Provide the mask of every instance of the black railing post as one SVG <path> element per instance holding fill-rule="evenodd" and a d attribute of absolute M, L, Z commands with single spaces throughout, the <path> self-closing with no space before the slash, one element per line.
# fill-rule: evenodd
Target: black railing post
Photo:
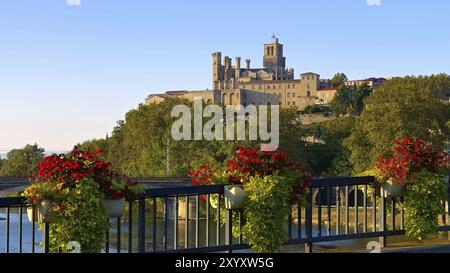
<path fill-rule="evenodd" d="M 232 215 L 233 211 L 229 209 L 226 209 L 226 213 L 225 230 L 225 245 L 230 246 L 228 245 L 232 245 L 233 239 L 232 230 L 233 226 L 232 221 Z M 227 252 L 232 253 L 232 249 Z"/>
<path fill-rule="evenodd" d="M 44 223 L 43 226 L 43 249 L 44 253 L 49 253 L 49 235 L 50 227 L 49 223 Z"/>
<path fill-rule="evenodd" d="M 138 202 L 138 252 L 141 253 L 145 253 L 145 198 L 141 197 Z"/>
<path fill-rule="evenodd" d="M 380 230 L 383 234 L 379 239 L 380 246 L 383 248 L 385 248 L 387 244 L 387 237 L 385 234 L 385 233 L 387 230 L 387 225 L 386 220 L 387 218 L 386 213 L 387 215 L 386 208 L 386 201 L 385 192 L 382 188 L 381 190 L 380 207 Z"/>
<path fill-rule="evenodd" d="M 312 195 L 313 197 L 312 187 L 309 188 L 309 193 L 307 197 L 308 199 L 305 216 L 305 227 L 307 243 L 305 243 L 305 253 L 312 253 L 312 246 L 313 248 L 312 241 L 312 233 L 313 225 L 312 221 L 313 209 L 313 200 Z"/>
<path fill-rule="evenodd" d="M 447 181 L 447 195 L 448 197 L 447 202 L 444 201 L 444 205 L 446 203 L 445 214 L 447 215 L 447 219 L 449 223 L 448 225 L 450 225 L 450 173 L 449 175 L 448 173 L 449 177 Z M 448 240 L 450 240 L 450 231 L 447 232 Z"/>

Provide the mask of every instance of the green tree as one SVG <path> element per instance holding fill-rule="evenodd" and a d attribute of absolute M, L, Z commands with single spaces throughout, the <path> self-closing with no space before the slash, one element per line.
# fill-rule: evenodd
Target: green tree
<path fill-rule="evenodd" d="M 345 146 L 351 151 L 350 158 L 355 173 L 361 172 L 374 167 L 375 162 L 383 154 L 388 154 L 395 139 L 405 136 L 412 136 L 423 139 L 428 142 L 432 143 L 435 148 L 444 147 L 449 138 L 450 131 L 446 124 L 450 118 L 450 109 L 449 104 L 435 97 L 432 90 L 426 87 L 428 79 L 407 77 L 393 79 L 386 82 L 366 100 L 366 107 L 358 119 L 351 135 L 344 142 Z"/>
<path fill-rule="evenodd" d="M 347 87 L 341 87 L 337 92 L 335 96 L 330 103 L 330 108 L 333 114 L 337 117 L 349 114 L 352 110 L 352 103 L 351 92 L 349 88 Z"/>
<path fill-rule="evenodd" d="M 407 80 L 412 81 L 418 81 L 420 87 L 424 89 L 424 90 L 428 90 L 431 94 L 437 98 L 445 100 L 449 100 L 450 96 L 450 76 L 442 72 L 441 74 L 426 76 L 410 77 L 406 77 Z"/>
<path fill-rule="evenodd" d="M 341 88 L 345 86 L 345 84 L 348 80 L 347 76 L 343 73 L 338 73 L 336 74 L 335 74 L 331 81 L 331 86 L 334 88 Z"/>
<path fill-rule="evenodd" d="M 338 117 L 344 115 L 350 114 L 351 113 L 355 115 L 360 115 L 364 108 L 364 103 L 365 99 L 371 95 L 373 91 L 371 87 L 367 84 L 362 84 L 364 85 L 349 87 L 345 86 L 340 88 L 337 92 L 336 95 L 330 103 L 330 108 L 334 115 Z"/>
<path fill-rule="evenodd" d="M 345 176 L 349 176 L 351 172 L 351 166 L 348 160 L 349 152 L 343 145 L 343 141 L 350 135 L 356 119 L 353 117 L 343 117 L 311 125 L 308 129 L 309 135 L 314 135 L 324 141 L 324 144 L 309 144 L 306 149 L 306 158 L 308 163 L 314 171 L 315 175 Z"/>
<path fill-rule="evenodd" d="M 323 105 L 307 105 L 304 110 L 300 112 L 303 114 L 308 114 L 327 113 L 331 112 L 331 110 L 329 106 Z"/>
<path fill-rule="evenodd" d="M 43 148 L 41 148 L 36 144 L 32 145 L 26 145 L 24 148 L 20 149 L 11 150 L 7 155 L 7 159 L 3 162 L 1 170 L 1 175 L 6 176 L 22 177 L 29 176 L 35 173 L 37 169 L 36 164 L 41 161 L 44 155 L 45 151 Z"/>
<path fill-rule="evenodd" d="M 286 109 L 281 109 L 280 114 L 280 145 L 288 154 L 290 158 L 300 164 L 306 164 L 305 151 L 305 144 L 304 139 L 305 135 L 305 130 L 301 122 L 300 117 L 295 108 L 288 108 Z"/>
<path fill-rule="evenodd" d="M 365 99 L 371 95 L 373 91 L 371 87 L 366 83 L 366 84 L 361 85 L 353 88 L 350 96 L 350 100 L 353 112 L 356 115 L 360 115 L 362 112 L 364 108 L 364 103 Z"/>

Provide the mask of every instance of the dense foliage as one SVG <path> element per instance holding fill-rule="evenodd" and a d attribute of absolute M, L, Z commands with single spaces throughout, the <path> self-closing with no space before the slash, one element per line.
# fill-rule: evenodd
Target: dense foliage
<path fill-rule="evenodd" d="M 331 86 L 334 88 L 338 88 L 343 87 L 348 80 L 347 76 L 343 73 L 336 73 L 331 80 Z"/>
<path fill-rule="evenodd" d="M 315 114 L 322 113 L 326 115 L 327 114 L 331 112 L 331 108 L 329 106 L 325 105 L 307 105 L 304 110 L 301 111 L 301 114 Z"/>
<path fill-rule="evenodd" d="M 127 113 L 124 121 L 119 121 L 110 136 L 105 139 L 93 140 L 80 144 L 80 148 L 90 151 L 97 149 L 104 150 L 103 158 L 112 163 L 115 168 L 122 173 L 134 177 L 166 176 L 167 165 L 169 165 L 169 176 L 185 176 L 188 171 L 203 165 L 219 164 L 234 155 L 237 145 L 252 146 L 259 145 L 261 141 L 190 141 L 186 140 L 176 141 L 170 140 L 169 147 L 166 146 L 167 140 L 171 138 L 171 126 L 176 119 L 171 117 L 171 111 L 174 106 L 180 104 L 186 105 L 192 109 L 192 102 L 182 99 L 172 98 L 158 104 L 142 105 Z M 304 131 L 300 121 L 299 115 L 294 108 L 280 110 L 280 146 L 284 147 L 287 154 L 295 161 L 305 165 L 305 156 Z M 167 164 L 167 151 L 169 156 L 169 164 Z M 205 118 L 204 122 L 210 119 Z"/>
<path fill-rule="evenodd" d="M 31 175 L 37 170 L 36 164 L 41 161 L 44 156 L 44 149 L 41 148 L 36 144 L 32 145 L 27 145 L 21 149 L 15 149 L 8 152 L 7 156 L 7 160 L 0 160 L 0 175 L 5 176 L 23 177 Z"/>
<path fill-rule="evenodd" d="M 284 227 L 291 209 L 291 205 L 288 201 L 291 195 L 292 180 L 281 176 L 260 176 L 250 177 L 249 181 L 244 185 L 244 189 L 249 193 L 249 201 L 245 211 L 246 222 L 243 228 L 243 236 L 252 248 L 259 253 L 274 253 L 279 251 L 280 247 L 285 241 L 287 236 Z"/>
<path fill-rule="evenodd" d="M 50 239 L 49 244 L 50 248 L 50 252 L 55 253 L 59 251 L 66 252 L 68 242 L 77 242 L 80 244 L 82 253 L 99 253 L 104 245 L 106 231 L 109 229 L 108 218 L 102 204 L 102 195 L 98 193 L 101 191 L 99 184 L 91 178 L 84 178 L 71 189 L 67 191 L 67 197 L 61 204 L 63 207 L 52 221 L 50 227 Z"/>
<path fill-rule="evenodd" d="M 443 183 L 443 175 L 424 170 L 415 175 L 415 179 L 409 182 L 406 189 L 404 198 L 405 214 L 405 220 L 406 234 L 408 237 L 420 242 L 430 235 L 437 235 L 439 228 L 439 224 L 437 219 L 445 212 L 442 202 L 447 196 L 447 183 Z"/>
<path fill-rule="evenodd" d="M 341 117 L 332 120 L 306 126 L 305 131 L 321 140 L 325 143 L 311 144 L 305 147 L 305 160 L 308 166 L 313 170 L 316 176 L 350 176 L 352 172 L 352 166 L 348 160 L 348 156 L 350 152 L 343 144 L 344 140 L 349 136 L 351 131 L 354 126 L 356 119 L 355 117 Z"/>
<path fill-rule="evenodd" d="M 355 115 L 360 115 L 364 108 L 364 103 L 365 99 L 371 95 L 373 91 L 371 87 L 367 84 L 362 84 L 364 85 L 350 87 L 346 86 L 340 87 L 330 104 L 330 108 L 334 115 L 338 117 L 344 115 L 352 114 Z"/>

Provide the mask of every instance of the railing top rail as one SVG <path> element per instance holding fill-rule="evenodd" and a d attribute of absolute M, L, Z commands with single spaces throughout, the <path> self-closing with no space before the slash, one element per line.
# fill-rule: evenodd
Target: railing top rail
<path fill-rule="evenodd" d="M 211 186 L 201 186 L 197 187 L 193 186 L 181 187 L 171 187 L 165 188 L 147 189 L 145 192 L 145 197 L 167 197 L 179 195 L 193 195 L 216 194 L 222 194 L 224 191 L 224 185 L 213 185 Z M 375 177 L 371 176 L 366 177 L 351 177 L 333 178 L 313 179 L 311 183 L 312 188 L 324 187 L 343 186 L 363 185 L 367 185 L 371 184 L 375 182 Z M 10 197 L 6 198 L 0 198 L 0 207 L 13 206 L 18 206 L 24 203 L 25 198 L 21 197 Z"/>
<path fill-rule="evenodd" d="M 194 187 L 196 186 L 180 187 L 161 188 L 153 189 L 147 189 L 146 192 L 145 197 L 166 197 L 178 195 L 192 195 L 215 194 L 222 194 L 224 191 L 224 185 L 214 185 L 212 186 L 200 186 Z"/>
<path fill-rule="evenodd" d="M 25 202 L 25 198 L 23 197 L 3 197 L 5 198 L 0 198 L 0 208 L 4 207 L 17 206 L 23 205 Z"/>
<path fill-rule="evenodd" d="M 374 176 L 368 176 L 366 177 L 345 177 L 331 178 L 313 179 L 311 183 L 311 187 L 315 188 L 318 187 L 322 187 L 343 186 L 364 185 L 366 185 L 373 184 L 376 180 Z"/>

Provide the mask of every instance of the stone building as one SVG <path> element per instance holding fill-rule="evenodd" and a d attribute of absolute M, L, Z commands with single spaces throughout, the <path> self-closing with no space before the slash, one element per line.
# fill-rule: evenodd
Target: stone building
<path fill-rule="evenodd" d="M 372 88 L 373 90 L 377 90 L 387 79 L 383 78 L 375 78 L 374 77 L 370 78 L 361 80 L 351 80 L 346 82 L 346 86 L 351 87 L 356 86 L 360 86 L 366 84 Z"/>
<path fill-rule="evenodd" d="M 223 59 L 221 52 L 216 52 L 212 54 L 212 90 L 190 91 L 170 91 L 163 94 L 154 94 L 149 96 L 146 100 L 147 104 L 154 103 L 158 103 L 169 97 L 181 97 L 189 99 L 196 97 L 201 97 L 205 103 L 211 103 L 227 105 L 274 105 L 278 104 L 282 107 L 295 107 L 301 110 L 308 105 L 321 104 L 328 104 L 334 96 L 336 90 L 331 88 L 330 80 L 326 79 L 321 79 L 319 74 L 311 72 L 301 74 L 299 79 L 294 79 L 294 69 L 286 67 L 286 58 L 284 55 L 284 47 L 274 35 L 272 41 L 264 45 L 263 64 L 263 68 L 252 68 L 250 59 L 245 59 L 245 66 L 242 66 L 241 57 L 236 57 L 234 65 L 232 59 L 226 55 Z"/>

